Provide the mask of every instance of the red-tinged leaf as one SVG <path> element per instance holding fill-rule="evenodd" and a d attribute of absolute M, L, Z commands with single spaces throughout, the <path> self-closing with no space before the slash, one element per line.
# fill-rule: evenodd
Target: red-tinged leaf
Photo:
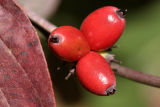
<path fill-rule="evenodd" d="M 55 101 L 53 92 L 52 85 L 47 65 L 42 48 L 40 42 L 40 41 L 35 30 L 28 19 L 20 8 L 11 0 L 0 0 L 0 107 L 54 107 L 55 105 Z"/>

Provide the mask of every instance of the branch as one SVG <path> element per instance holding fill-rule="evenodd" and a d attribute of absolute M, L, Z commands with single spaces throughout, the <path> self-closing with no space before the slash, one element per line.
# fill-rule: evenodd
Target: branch
<path fill-rule="evenodd" d="M 115 63 L 112 63 L 111 66 L 113 69 L 116 69 L 115 73 L 123 77 L 127 78 L 131 80 L 133 80 L 140 83 L 146 84 L 151 86 L 158 87 L 160 88 L 160 77 L 151 75 L 141 72 L 139 72 L 135 70 L 122 66 Z"/>
<path fill-rule="evenodd" d="M 115 63 L 112 63 L 111 65 L 113 69 L 116 69 L 116 72 L 115 73 L 125 78 L 141 83 L 156 87 L 160 88 L 160 77 L 155 76 L 140 72 L 131 69 L 120 65 Z M 46 31 L 50 32 L 56 28 L 56 26 L 52 24 L 43 18 L 39 16 L 33 12 L 28 9 L 25 9 L 26 12 L 30 19 L 39 26 L 46 30 Z M 113 55 L 107 55 L 109 56 L 105 59 L 111 59 L 115 60 L 114 59 Z"/>
<path fill-rule="evenodd" d="M 31 9 L 25 8 L 24 10 L 32 21 L 41 27 L 45 30 L 49 32 L 53 31 L 56 27 L 56 26 L 52 24 L 40 16 L 30 10 Z"/>

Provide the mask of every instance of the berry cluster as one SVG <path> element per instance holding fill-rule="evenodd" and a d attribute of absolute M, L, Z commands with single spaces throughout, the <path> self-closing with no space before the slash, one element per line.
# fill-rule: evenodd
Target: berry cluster
<path fill-rule="evenodd" d="M 125 25 L 125 14 L 122 10 L 112 6 L 106 6 L 96 10 L 87 16 L 83 22 L 81 26 L 80 30 L 71 26 L 62 26 L 55 29 L 50 35 L 48 41 L 49 45 L 54 52 L 62 59 L 68 61 L 78 61 L 76 68 L 77 75 L 82 85 L 87 89 L 93 93 L 94 93 L 98 95 L 104 95 L 104 96 L 113 94 L 115 92 L 116 84 L 116 79 L 114 73 L 111 68 L 107 61 L 100 55 L 96 52 L 98 51 L 105 50 L 111 48 L 119 38 L 121 35 L 124 29 Z"/>

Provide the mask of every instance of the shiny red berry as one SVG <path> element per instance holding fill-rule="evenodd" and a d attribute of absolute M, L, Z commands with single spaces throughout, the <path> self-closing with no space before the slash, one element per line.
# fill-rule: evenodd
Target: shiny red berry
<path fill-rule="evenodd" d="M 63 26 L 56 28 L 50 35 L 48 41 L 50 48 L 62 59 L 68 61 L 75 61 L 79 60 L 82 56 L 86 55 L 90 50 L 89 44 L 88 43 L 86 39 L 82 33 L 77 28 L 70 26 Z"/>
<path fill-rule="evenodd" d="M 81 26 L 81 29 L 80 29 L 82 32 L 86 37 L 92 50 L 97 51 L 107 49 L 113 46 L 116 41 L 118 40 L 122 33 L 125 27 L 125 12 L 127 11 L 124 11 L 115 7 L 111 6 L 106 6 L 101 8 L 100 8 L 96 10 L 87 16 L 84 20 Z"/>
<path fill-rule="evenodd" d="M 111 68 L 109 64 L 107 62 L 102 56 L 95 52 L 92 52 L 92 51 L 86 55 L 79 60 L 77 64 L 76 71 L 77 69 L 77 75 L 79 80 L 84 87 L 93 93 L 99 95 L 105 96 L 109 95 L 114 94 L 116 86 L 116 79 L 114 73 Z"/>

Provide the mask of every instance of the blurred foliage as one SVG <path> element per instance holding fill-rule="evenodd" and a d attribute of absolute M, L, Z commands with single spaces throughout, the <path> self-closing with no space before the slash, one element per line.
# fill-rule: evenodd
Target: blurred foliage
<path fill-rule="evenodd" d="M 121 47 L 117 49 L 113 49 L 112 53 L 116 55 L 116 59 L 121 60 L 124 65 L 137 70 L 156 75 L 160 75 L 159 71 L 160 67 L 160 47 L 159 49 L 160 43 L 160 0 L 118 0 L 120 1 L 114 0 L 63 0 L 56 14 L 52 15 L 54 16 L 49 19 L 53 23 L 59 26 L 66 25 L 71 25 L 79 28 L 84 18 L 91 12 L 100 7 L 108 5 L 116 6 L 122 8 L 128 8 L 128 13 L 126 19 L 126 28 L 123 34 L 117 44 Z M 53 83 L 55 88 L 55 92 L 57 104 L 57 107 L 160 107 L 160 104 L 156 99 L 160 98 L 160 96 L 152 96 L 160 92 L 158 89 L 152 88 L 117 76 L 117 91 L 115 95 L 107 97 L 105 96 L 97 96 L 92 94 L 84 89 L 79 83 L 77 79 L 76 75 L 71 77 L 68 81 L 65 81 L 64 78 L 67 74 L 70 64 L 69 64 L 58 59 L 49 49 L 47 45 L 47 39 L 42 36 L 41 35 L 41 39 L 51 73 L 53 77 Z M 58 71 L 55 69 L 60 66 L 62 68 Z M 150 99 L 156 100 L 157 102 L 153 104 L 153 101 Z M 151 90 L 154 89 L 154 91 Z"/>

